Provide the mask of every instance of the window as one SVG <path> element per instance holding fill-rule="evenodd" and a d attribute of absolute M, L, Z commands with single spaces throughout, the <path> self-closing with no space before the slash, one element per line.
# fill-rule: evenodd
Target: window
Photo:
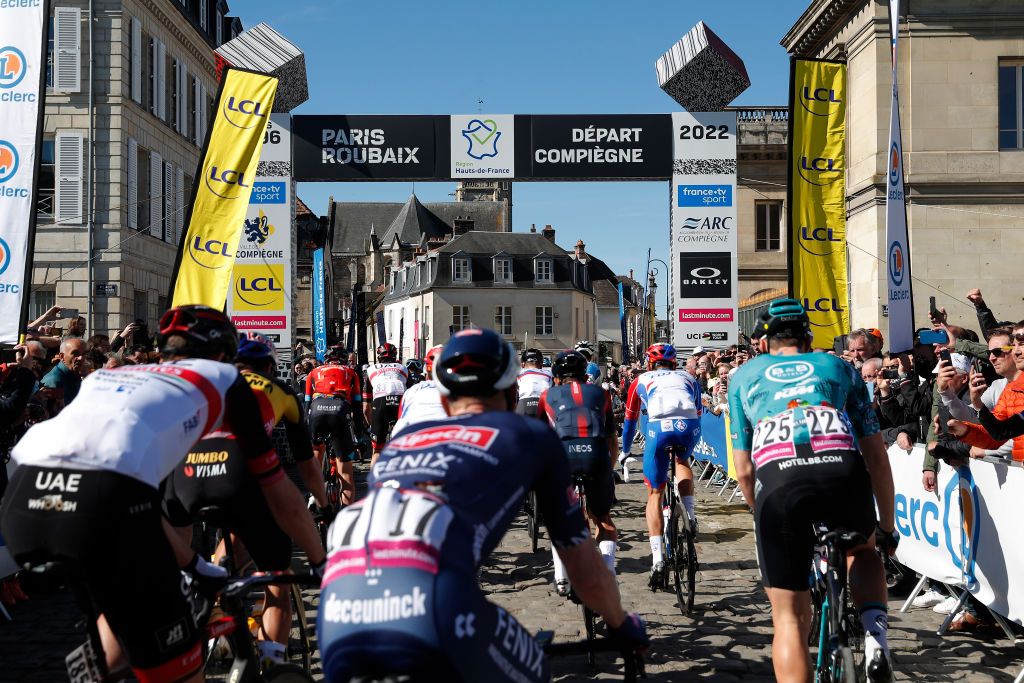
<path fill-rule="evenodd" d="M 180 120 L 181 112 L 180 102 L 179 98 L 181 94 L 179 90 L 181 83 L 180 71 L 184 65 L 177 59 L 172 59 L 170 71 L 172 77 L 168 81 L 169 93 L 168 98 L 170 110 L 170 124 L 175 130 L 179 130 L 181 122 Z"/>
<path fill-rule="evenodd" d="M 495 258 L 495 273 L 494 278 L 495 282 L 512 282 L 512 260 L 509 258 Z"/>
<path fill-rule="evenodd" d="M 54 89 L 60 92 L 72 93 L 79 92 L 81 88 L 81 47 L 80 43 L 81 25 L 81 9 L 73 7 L 55 7 L 54 12 L 54 64 L 53 75 Z"/>
<path fill-rule="evenodd" d="M 205 31 L 208 30 L 208 0 L 199 0 L 199 20 L 201 28 Z"/>
<path fill-rule="evenodd" d="M 29 316 L 30 320 L 34 320 L 40 317 L 50 308 L 56 304 L 56 294 L 54 289 L 38 289 L 34 287 L 30 289 L 29 312 Z"/>
<path fill-rule="evenodd" d="M 150 226 L 151 211 L 150 209 L 151 199 L 150 152 L 139 145 L 137 150 L 137 185 L 137 201 L 134 208 L 137 213 L 136 227 L 141 230 L 148 230 Z"/>
<path fill-rule="evenodd" d="M 469 306 L 457 306 L 452 307 L 452 327 L 454 332 L 456 332 L 470 328 L 470 311 Z"/>
<path fill-rule="evenodd" d="M 550 283 L 553 281 L 552 276 L 552 263 L 551 259 L 545 258 L 535 260 L 535 278 L 537 283 Z"/>
<path fill-rule="evenodd" d="M 143 41 L 146 47 L 143 57 L 143 62 L 142 66 L 143 72 L 142 78 L 143 86 L 143 104 L 147 111 L 156 115 L 157 108 L 156 77 L 157 72 L 156 57 L 156 42 L 152 37 L 144 36 Z"/>
<path fill-rule="evenodd" d="M 506 335 L 512 335 L 512 306 L 496 306 L 495 311 L 495 329 L 499 334 Z"/>
<path fill-rule="evenodd" d="M 553 336 L 553 307 L 549 306 L 538 306 L 535 310 L 535 335 L 543 337 L 549 337 Z"/>
<path fill-rule="evenodd" d="M 133 307 L 134 317 L 135 320 L 142 320 L 148 324 L 149 318 L 149 301 L 148 292 L 144 290 L 136 290 Z"/>
<path fill-rule="evenodd" d="M 215 44 L 219 47 L 223 42 L 223 15 L 219 8 L 216 12 L 215 22 L 216 20 L 215 31 Z"/>
<path fill-rule="evenodd" d="M 431 314 L 431 310 L 429 305 L 424 307 L 423 323 L 421 331 L 421 334 L 424 340 L 428 339 L 430 334 Z"/>
<path fill-rule="evenodd" d="M 998 101 L 999 149 L 1024 149 L 1024 61 L 1017 60 L 1011 61 L 1000 61 L 998 80 Z"/>
<path fill-rule="evenodd" d="M 54 197 L 56 184 L 55 179 L 55 142 L 53 138 L 46 139 L 44 138 L 40 156 L 39 178 L 37 198 L 37 214 L 39 218 L 52 218 L 54 214 Z"/>
<path fill-rule="evenodd" d="M 471 282 L 471 272 L 470 259 L 466 258 L 453 258 L 453 280 L 457 282 Z"/>
<path fill-rule="evenodd" d="M 777 251 L 781 249 L 780 228 L 782 202 L 774 201 L 768 202 L 757 202 L 755 206 L 756 222 L 755 251 Z"/>
<path fill-rule="evenodd" d="M 46 72 L 46 86 L 49 90 L 53 88 L 54 47 L 54 19 L 51 15 L 49 19 L 48 30 Z"/>

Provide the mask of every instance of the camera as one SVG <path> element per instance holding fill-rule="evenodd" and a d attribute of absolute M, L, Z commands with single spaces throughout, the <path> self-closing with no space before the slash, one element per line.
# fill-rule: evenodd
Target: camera
<path fill-rule="evenodd" d="M 889 380 L 894 380 L 899 379 L 899 368 L 883 368 L 880 374 L 881 378 Z"/>

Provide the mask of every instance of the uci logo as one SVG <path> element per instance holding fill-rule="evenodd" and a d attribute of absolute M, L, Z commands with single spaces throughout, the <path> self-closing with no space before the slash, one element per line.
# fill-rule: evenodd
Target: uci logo
<path fill-rule="evenodd" d="M 809 377 L 813 375 L 814 370 L 812 365 L 805 361 L 787 361 L 773 365 L 766 369 L 764 375 L 768 380 L 779 383 L 791 383 L 799 381 Z"/>
<path fill-rule="evenodd" d="M 16 174 L 19 164 L 19 157 L 16 148 L 10 143 L 5 140 L 0 140 L 0 184 L 9 180 Z"/>
<path fill-rule="evenodd" d="M 829 243 L 842 243 L 843 240 L 834 236 L 833 228 L 827 227 L 817 227 L 801 226 L 799 245 L 804 251 L 816 256 L 827 256 L 834 252 Z M 816 250 L 811 248 L 816 246 Z"/>
<path fill-rule="evenodd" d="M 25 58 L 22 52 L 13 46 L 0 47 L 0 89 L 9 89 L 15 87 L 20 83 L 26 74 L 27 70 L 27 66 Z"/>
<path fill-rule="evenodd" d="M 284 292 L 273 276 L 247 277 L 243 275 L 236 279 L 235 288 L 235 293 L 238 298 L 251 306 L 260 307 L 272 306 L 278 299 L 278 293 Z"/>
<path fill-rule="evenodd" d="M 222 261 L 220 257 L 231 257 L 231 253 L 228 248 L 228 244 L 218 240 L 206 239 L 201 235 L 196 235 L 192 242 L 188 244 L 189 255 L 196 264 L 204 268 L 211 269 L 220 269 L 230 264 L 230 261 Z M 215 263 L 219 262 L 219 265 L 209 265 L 202 261 L 211 261 Z"/>
<path fill-rule="evenodd" d="M 890 278 L 895 286 L 901 286 L 904 280 L 905 274 L 905 258 L 901 242 L 895 241 L 890 245 L 888 257 L 888 266 Z"/>
<path fill-rule="evenodd" d="M 223 108 L 223 112 L 226 120 L 232 125 L 241 129 L 250 129 L 260 124 L 262 119 L 265 115 L 262 102 L 250 100 L 238 100 L 233 96 L 228 98 Z"/>
<path fill-rule="evenodd" d="M 799 175 L 807 182 L 814 185 L 821 186 L 832 184 L 843 177 L 843 171 L 836 159 L 824 157 L 817 157 L 811 158 L 804 156 L 800 159 Z"/>
<path fill-rule="evenodd" d="M 835 90 L 827 88 L 816 88 L 812 89 L 806 85 L 801 92 L 801 104 L 810 114 L 818 116 L 828 116 L 841 101 L 837 96 Z"/>
<path fill-rule="evenodd" d="M 214 164 L 205 179 L 208 189 L 217 196 L 227 199 L 236 199 L 242 196 L 245 192 L 244 188 L 252 187 L 245 183 L 244 172 L 230 169 L 220 170 Z"/>

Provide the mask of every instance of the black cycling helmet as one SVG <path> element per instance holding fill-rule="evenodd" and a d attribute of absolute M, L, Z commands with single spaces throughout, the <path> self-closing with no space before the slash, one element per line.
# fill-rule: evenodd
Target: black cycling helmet
<path fill-rule="evenodd" d="M 529 362 L 542 364 L 544 360 L 544 356 L 540 350 L 535 348 L 528 348 L 521 353 L 520 360 L 523 364 Z"/>
<path fill-rule="evenodd" d="M 184 305 L 167 310 L 160 319 L 157 336 L 157 343 L 162 355 L 180 355 L 188 357 L 213 358 L 223 351 L 228 360 L 235 357 L 238 345 L 238 332 L 228 316 L 216 309 L 203 305 Z M 186 340 L 184 347 L 168 347 L 167 342 L 171 336 L 180 336 Z"/>
<path fill-rule="evenodd" d="M 552 366 L 552 373 L 554 377 L 562 378 L 567 377 L 583 382 L 586 378 L 586 373 L 589 362 L 582 353 L 574 350 L 567 350 L 558 354 L 555 359 Z"/>
<path fill-rule="evenodd" d="M 767 310 L 762 315 L 758 324 L 766 337 L 784 336 L 796 338 L 809 338 L 813 336 L 808 316 L 803 306 L 798 300 L 790 298 L 781 298 L 771 301 Z"/>
<path fill-rule="evenodd" d="M 410 358 L 405 362 L 406 367 L 410 372 L 414 372 L 419 374 L 423 374 L 424 365 L 423 361 L 419 359 L 415 358 Z"/>
<path fill-rule="evenodd" d="M 376 350 L 377 360 L 380 362 L 394 362 L 398 356 L 398 349 L 394 344 L 386 342 L 377 347 Z"/>
<path fill-rule="evenodd" d="M 347 357 L 347 353 L 346 348 L 339 344 L 337 344 L 328 348 L 324 356 L 324 362 L 340 362 Z"/>
<path fill-rule="evenodd" d="M 434 366 L 434 377 L 442 395 L 485 397 L 507 389 L 515 385 L 520 367 L 512 346 L 493 330 L 474 328 L 461 331 L 454 335 L 444 347 Z"/>

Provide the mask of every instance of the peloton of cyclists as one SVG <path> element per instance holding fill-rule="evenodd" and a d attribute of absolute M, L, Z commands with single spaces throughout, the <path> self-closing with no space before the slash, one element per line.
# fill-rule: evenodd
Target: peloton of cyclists
<path fill-rule="evenodd" d="M 341 346 L 333 346 L 325 353 L 325 364 L 313 369 L 306 378 L 305 399 L 309 406 L 309 421 L 313 439 L 319 444 L 327 442 L 331 444 L 336 466 L 341 478 L 341 503 L 346 506 L 354 501 L 355 487 L 353 462 L 358 456 L 353 424 L 357 407 L 361 403 L 360 381 L 357 372 L 342 362 L 347 353 Z M 325 456 L 321 445 L 318 449 L 321 460 Z"/>
<path fill-rule="evenodd" d="M 376 348 L 377 363 L 368 365 L 363 376 L 363 413 L 367 423 L 370 427 L 372 450 L 371 466 L 376 462 L 390 430 L 398 418 L 399 404 L 408 384 L 409 374 L 407 368 L 398 362 L 398 348 L 393 344 L 385 342 Z"/>
<path fill-rule="evenodd" d="M 442 345 L 436 345 L 426 352 L 423 362 L 423 371 L 426 378 L 406 390 L 402 397 L 399 408 L 399 416 L 393 430 L 396 433 L 407 426 L 429 420 L 440 419 L 446 417 L 437 383 L 433 378 L 433 370 L 434 364 L 442 349 Z"/>

